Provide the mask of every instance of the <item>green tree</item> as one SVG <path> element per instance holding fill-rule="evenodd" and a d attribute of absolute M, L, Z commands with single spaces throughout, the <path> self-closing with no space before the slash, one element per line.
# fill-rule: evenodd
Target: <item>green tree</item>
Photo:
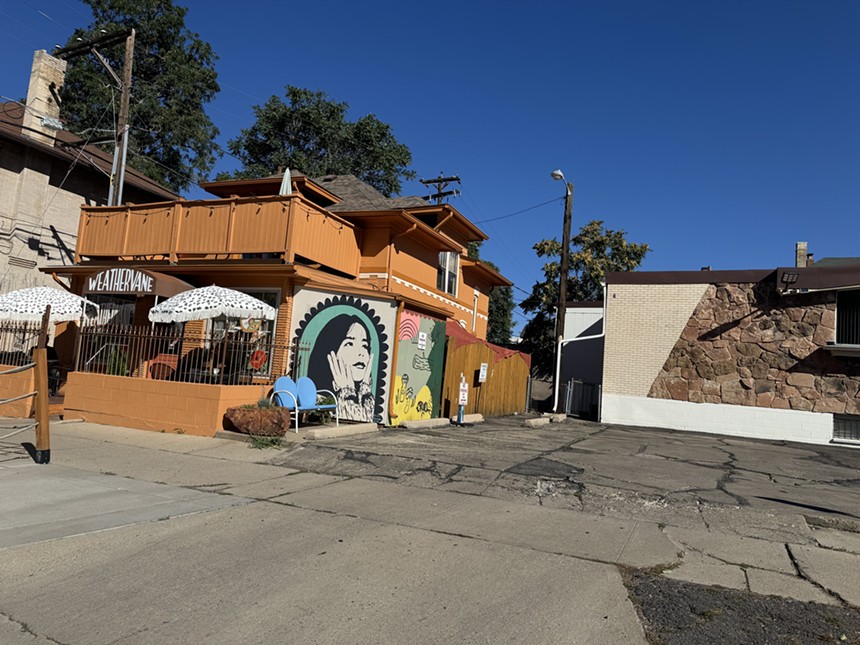
<path fill-rule="evenodd" d="M 639 267 L 650 247 L 646 244 L 631 243 L 626 240 L 624 231 L 605 229 L 601 220 L 593 220 L 581 228 L 578 234 L 572 238 L 567 293 L 567 300 L 579 302 L 602 299 L 602 284 L 607 272 L 622 271 L 632 271 Z M 555 332 L 560 270 L 560 261 L 553 259 L 543 266 L 544 279 L 535 283 L 531 293 L 519 304 L 524 311 L 534 315 L 522 329 L 523 349 L 532 354 L 533 372 L 539 376 L 549 376 L 554 372 Z M 541 240 L 533 247 L 539 257 L 558 258 L 561 253 L 561 244 L 557 239 Z"/>
<path fill-rule="evenodd" d="M 511 287 L 498 286 L 492 288 L 489 295 L 487 340 L 492 343 L 503 345 L 510 342 L 513 324 L 512 315 L 514 307 L 513 291 Z M 483 242 L 477 241 L 468 242 L 467 255 L 470 259 L 480 259 L 480 248 Z M 494 270 L 499 272 L 499 267 L 493 262 L 486 260 L 480 260 Z"/>
<path fill-rule="evenodd" d="M 129 165 L 176 191 L 186 189 L 199 176 L 205 176 L 215 163 L 217 129 L 203 109 L 219 90 L 214 62 L 217 58 L 209 45 L 185 27 L 186 8 L 175 6 L 171 0 L 82 0 L 92 9 L 93 21 L 88 27 L 76 30 L 66 45 L 71 46 L 98 36 L 131 28 L 136 28 L 130 112 Z M 81 132 L 90 129 L 111 127 L 101 118 L 118 110 L 119 92 L 94 55 L 70 59 L 63 92 L 62 116 L 71 130 Z M 126 46 L 123 42 L 100 51 L 117 74 L 121 74 Z"/>
<path fill-rule="evenodd" d="M 408 147 L 395 139 L 390 127 L 371 114 L 364 116 L 353 122 L 347 120 L 348 103 L 334 101 L 322 92 L 286 86 L 286 102 L 274 94 L 261 106 L 254 106 L 256 122 L 228 144 L 230 152 L 242 161 L 242 169 L 231 174 L 219 175 L 219 179 L 269 176 L 280 167 L 293 168 L 313 177 L 335 174 L 352 174 L 389 197 L 401 191 L 401 179 L 412 179 L 417 175 L 407 168 L 413 159 Z"/>
<path fill-rule="evenodd" d="M 496 286 L 491 289 L 489 296 L 488 325 L 487 340 L 492 343 L 502 345 L 508 344 L 511 339 L 511 333 L 513 325 L 512 314 L 515 306 L 512 287 L 502 286 Z M 498 272 L 498 267 L 490 261 L 483 262 Z"/>

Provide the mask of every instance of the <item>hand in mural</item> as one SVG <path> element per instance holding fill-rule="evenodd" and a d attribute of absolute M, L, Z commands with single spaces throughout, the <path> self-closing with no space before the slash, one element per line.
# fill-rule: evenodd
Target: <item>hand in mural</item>
<path fill-rule="evenodd" d="M 351 390 L 362 389 L 358 384 L 363 384 L 369 388 L 371 384 L 371 367 L 373 360 L 373 354 L 366 353 L 366 361 L 357 361 L 349 364 L 344 357 L 333 351 L 327 357 L 332 377 L 332 389 L 337 392 L 347 389 Z"/>

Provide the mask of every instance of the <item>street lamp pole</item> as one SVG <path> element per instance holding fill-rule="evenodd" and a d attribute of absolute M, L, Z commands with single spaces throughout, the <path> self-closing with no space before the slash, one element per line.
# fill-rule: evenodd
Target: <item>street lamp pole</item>
<path fill-rule="evenodd" d="M 560 351 L 559 343 L 563 340 L 567 297 L 567 289 L 570 255 L 573 186 L 572 182 L 565 182 L 566 188 L 565 206 L 562 241 L 561 246 L 561 257 L 560 276 L 557 311 L 556 330 L 556 352 Z M 556 170 L 551 173 L 551 177 L 555 180 L 566 181 L 562 170 Z"/>

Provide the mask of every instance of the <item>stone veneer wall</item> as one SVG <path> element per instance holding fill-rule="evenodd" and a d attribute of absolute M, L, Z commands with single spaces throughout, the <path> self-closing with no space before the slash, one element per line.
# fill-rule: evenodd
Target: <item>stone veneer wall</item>
<path fill-rule="evenodd" d="M 773 285 L 763 282 L 754 284 L 714 284 L 710 285 L 686 325 L 649 392 L 648 397 L 698 403 L 717 403 L 814 412 L 860 414 L 860 359 L 833 357 L 823 346 L 835 338 L 836 295 L 833 291 L 780 296 Z"/>

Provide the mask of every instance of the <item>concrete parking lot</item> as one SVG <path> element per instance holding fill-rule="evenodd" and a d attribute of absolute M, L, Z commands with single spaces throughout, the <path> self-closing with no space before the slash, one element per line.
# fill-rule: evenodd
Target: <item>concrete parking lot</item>
<path fill-rule="evenodd" d="M 13 493 L 0 496 L 0 643 L 272 642 L 404 642 L 657 642 L 792 642 L 789 638 L 833 637 L 841 642 L 860 642 L 858 575 L 860 571 L 860 452 L 849 448 L 785 445 L 658 430 L 614 427 L 572 420 L 528 430 L 516 416 L 465 428 L 383 432 L 326 441 L 294 441 L 278 449 L 254 450 L 241 442 L 120 429 L 83 423 L 54 426 L 52 465 L 36 466 L 17 443 L 0 443 L 0 487 Z M 746 630 L 768 624 L 767 637 Z"/>

